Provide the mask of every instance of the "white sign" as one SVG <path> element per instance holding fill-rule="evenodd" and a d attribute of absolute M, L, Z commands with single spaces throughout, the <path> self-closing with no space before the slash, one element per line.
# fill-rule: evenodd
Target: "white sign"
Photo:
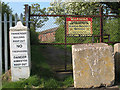
<path fill-rule="evenodd" d="M 24 67 L 22 66 L 28 66 L 28 55 L 27 40 L 27 32 L 29 31 L 11 31 L 10 33 L 10 37 L 11 39 L 10 40 L 11 44 L 10 42 L 11 50 L 11 56 L 13 67 L 22 67 L 20 66 Z"/>

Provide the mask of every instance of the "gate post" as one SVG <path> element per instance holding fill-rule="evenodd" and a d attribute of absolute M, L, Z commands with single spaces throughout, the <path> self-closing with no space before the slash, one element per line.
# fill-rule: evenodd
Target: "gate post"
<path fill-rule="evenodd" d="M 28 30 L 27 26 L 23 26 L 21 21 L 19 21 L 15 27 L 10 27 L 10 32 L 9 30 L 10 38 L 10 51 L 11 67 L 11 71 L 12 81 L 19 81 L 20 77 L 21 79 L 24 78 L 28 78 L 30 75 L 31 62 L 30 51 L 30 43 L 29 32 L 29 28 Z"/>
<path fill-rule="evenodd" d="M 26 20 L 26 16 L 28 19 L 28 4 L 23 5 L 25 6 L 24 10 L 25 9 L 24 13 L 25 17 L 25 22 Z M 26 23 L 25 24 L 26 26 Z"/>
<path fill-rule="evenodd" d="M 28 15 L 28 27 L 30 30 L 30 18 L 31 10 L 31 6 L 29 6 Z"/>
<path fill-rule="evenodd" d="M 0 77 L 2 74 L 2 14 L 0 12 Z"/>
<path fill-rule="evenodd" d="M 66 34 L 66 14 L 65 17 L 65 72 L 67 69 L 67 60 L 66 55 L 67 57 L 67 50 L 66 52 L 67 46 L 66 48 L 67 43 Z"/>
<path fill-rule="evenodd" d="M 103 42 L 103 6 L 101 6 L 100 9 L 99 13 L 100 11 L 100 43 Z"/>
<path fill-rule="evenodd" d="M 0 90 L 2 89 L 2 2 L 0 0 Z"/>

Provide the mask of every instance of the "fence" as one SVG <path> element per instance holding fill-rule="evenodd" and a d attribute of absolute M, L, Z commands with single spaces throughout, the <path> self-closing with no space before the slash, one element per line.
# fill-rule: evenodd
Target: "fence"
<path fill-rule="evenodd" d="M 114 30 L 110 30 L 109 25 L 107 26 L 109 27 L 103 27 L 108 24 L 109 24 L 113 25 L 114 24 L 108 23 L 108 19 L 109 19 L 111 20 L 110 22 L 114 21 L 112 20 L 111 19 L 115 19 L 120 17 L 119 15 L 105 15 L 104 16 L 102 7 L 100 7 L 99 12 L 99 14 L 97 15 L 38 15 L 30 14 L 30 6 L 26 5 L 25 6 L 25 20 L 23 20 L 23 14 L 20 15 L 20 19 L 17 14 L 14 15 L 10 14 L 9 17 L 6 13 L 4 14 L 0 13 L 0 75 L 2 75 L 3 69 L 4 66 L 5 68 L 5 73 L 8 69 L 8 60 L 9 62 L 8 57 L 9 57 L 8 50 L 9 42 L 8 44 L 9 39 L 8 34 L 9 28 L 17 24 L 17 21 L 20 20 L 23 22 L 21 23 L 26 23 L 26 26 L 29 27 L 30 27 L 29 20 L 30 22 L 30 18 L 35 17 L 55 17 L 57 18 L 62 17 L 64 19 L 63 26 L 64 24 L 63 29 L 63 31 L 59 29 L 58 28 L 58 33 L 62 33 L 65 35 L 61 36 L 64 38 L 60 38 L 62 41 L 63 39 L 63 41 L 51 43 L 52 42 L 48 42 L 46 43 L 42 42 L 38 45 L 64 45 L 65 47 L 65 62 L 66 60 L 66 54 L 67 56 L 66 51 L 67 53 L 66 49 L 67 45 L 69 45 L 84 43 L 83 41 L 87 39 L 88 39 L 86 43 L 90 43 L 88 41 L 92 39 L 92 42 L 93 41 L 97 42 L 97 39 L 96 41 L 94 40 L 93 39 L 98 38 L 100 42 L 112 43 L 120 42 L 118 37 L 118 39 L 117 41 L 116 39 L 117 37 L 113 38 L 114 35 L 116 34 L 120 35 L 120 34 L 117 34 L 120 32 L 116 32 L 112 33 L 113 31 Z M 66 17 L 89 17 L 93 18 L 93 21 L 95 21 L 95 25 L 93 25 L 93 35 L 95 36 L 90 37 L 71 37 L 67 36 L 66 31 Z M 108 41 L 104 41 L 104 40 L 106 37 L 107 36 Z M 111 42 L 110 42 L 111 36 L 112 34 L 112 38 L 112 42 Z M 118 18 L 118 22 L 114 22 L 114 23 L 119 23 L 120 18 L 119 20 Z M 118 31 L 120 26 L 118 25 L 117 27 Z M 65 63 L 65 70 L 66 68 L 66 61 Z M 106 19 L 106 22 L 107 23 L 104 22 L 105 20 L 102 19 Z M 117 29 L 116 28 L 116 27 L 113 28 Z M 117 42 L 113 42 L 113 41 L 115 41 Z M 5 51 L 4 52 L 4 53 L 1 52 Z M 53 35 L 54 36 L 57 34 Z M 4 40 L 3 38 L 4 35 Z M 114 25 L 115 26 L 117 24 Z M 53 32 L 52 34 L 54 34 Z M 73 41 L 74 39 L 74 43 Z M 105 18 L 106 17 L 108 18 Z M 114 18 L 111 18 L 112 17 Z M 98 27 L 95 27 L 96 26 Z M 2 34 L 3 33 L 5 34 Z M 94 34 L 95 32 L 95 35 Z"/>
<path fill-rule="evenodd" d="M 84 43 L 83 41 L 79 42 L 77 42 L 77 40 L 81 39 L 80 38 L 82 39 L 82 38 L 79 34 L 79 38 L 80 39 L 76 39 L 76 41 L 76 42 L 70 42 L 70 39 L 74 38 L 72 37 L 76 38 L 75 37 L 76 36 L 70 37 L 65 33 L 67 32 L 66 27 L 66 18 L 69 17 L 89 17 L 93 19 L 93 26 L 92 24 L 93 30 L 93 39 L 98 37 L 99 38 L 99 42 L 111 43 L 115 43 L 120 41 L 118 40 L 114 40 L 110 41 L 111 37 L 110 39 L 111 36 L 115 37 L 109 32 L 110 28 L 108 27 L 110 27 L 108 23 L 111 22 L 110 24 L 112 24 L 113 28 L 116 24 L 117 23 L 119 26 L 119 22 L 120 15 L 109 15 L 103 14 L 103 7 L 100 7 L 99 9 L 99 13 L 96 15 L 42 15 L 30 14 L 31 19 L 33 17 L 46 17 L 50 18 L 48 17 L 62 18 L 64 22 L 62 22 L 64 26 L 63 25 L 64 29 L 64 41 L 61 43 L 57 42 L 59 43 L 54 42 L 56 43 L 46 42 L 42 42 L 39 44 L 50 45 L 54 45 L 52 44 L 57 45 L 68 45 L 77 44 Z M 118 19 L 118 22 L 116 22 L 114 23 L 113 21 L 116 19 Z M 82 37 L 85 38 L 86 38 L 86 36 Z M 98 41 L 93 40 L 96 42 Z M 107 27 L 104 26 L 108 25 L 107 26 Z M 44 32 L 40 33 L 43 34 L 43 33 Z M 90 39 L 92 39 L 91 36 Z M 119 27 L 118 25 L 117 28 Z M 85 42 L 88 43 L 90 42 Z M 48 25 L 47 27 L 49 27 Z M 62 31 L 61 32 L 62 34 Z M 117 32 L 116 33 L 117 35 Z"/>
<path fill-rule="evenodd" d="M 23 15 L 21 12 L 20 18 L 16 13 L 15 15 L 11 14 L 9 14 L 9 17 L 5 12 L 4 14 L 0 13 L 0 77 L 2 74 L 2 72 L 7 72 L 9 68 L 9 66 L 8 62 L 10 61 L 9 58 L 9 28 L 15 26 L 17 23 L 17 21 L 21 21 L 24 25 L 25 23 L 27 27 L 29 26 L 28 17 L 29 17 L 27 13 L 26 16 L 25 20 L 23 19 Z"/>
<path fill-rule="evenodd" d="M 39 44 L 40 45 L 65 45 L 65 59 L 66 57 L 66 50 L 67 45 L 79 44 L 84 43 L 91 43 L 104 42 L 110 44 L 119 43 L 120 41 L 120 39 L 118 38 L 120 34 L 118 34 L 119 32 L 119 21 L 120 15 L 112 15 L 104 14 L 103 7 L 99 7 L 98 10 L 100 12 L 95 15 L 44 15 L 30 14 L 31 19 L 33 17 L 42 17 L 40 18 L 45 17 L 52 17 L 57 19 L 58 18 L 62 18 L 63 22 L 62 21 L 63 26 L 59 26 L 59 27 L 55 32 L 55 33 L 48 32 L 50 30 L 46 30 L 47 32 L 42 32 L 39 34 L 41 34 L 39 38 L 43 38 Z M 71 36 L 71 37 L 67 35 L 66 24 L 66 18 L 68 17 L 89 17 L 93 19 L 93 26 L 92 24 L 93 35 L 91 36 L 83 36 L 82 38 L 79 34 L 79 37 Z M 54 40 L 49 41 L 45 41 L 44 43 L 45 38 L 48 38 L 48 40 L 51 39 L 49 38 L 54 39 L 50 37 L 51 34 L 55 34 L 51 36 L 55 37 L 55 42 Z M 66 61 L 65 63 L 65 71 L 66 69 Z M 109 25 L 112 25 L 113 28 L 109 28 L 112 27 Z M 117 19 L 119 20 L 114 20 Z M 47 27 L 49 27 L 48 25 Z M 54 41 L 52 42 L 50 41 Z M 113 22 L 114 21 L 116 22 Z"/>

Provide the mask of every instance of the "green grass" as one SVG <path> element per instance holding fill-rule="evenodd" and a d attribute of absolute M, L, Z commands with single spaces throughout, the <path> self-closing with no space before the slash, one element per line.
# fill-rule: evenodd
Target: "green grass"
<path fill-rule="evenodd" d="M 72 86 L 73 86 L 73 77 L 71 76 L 67 76 L 69 77 L 66 77 L 63 83 L 64 87 L 66 88 Z"/>
<path fill-rule="evenodd" d="M 27 79 L 25 79 L 15 82 L 11 82 L 7 83 L 9 82 L 4 82 L 3 87 L 4 88 L 32 88 L 32 86 L 36 86 L 39 85 L 40 82 L 38 81 L 40 81 L 38 77 L 36 76 L 32 76 Z"/>
<path fill-rule="evenodd" d="M 71 86 L 73 86 L 73 80 L 72 76 L 68 76 L 61 80 L 56 77 L 54 72 L 52 71 L 51 67 L 47 64 L 46 60 L 45 55 L 43 55 L 42 49 L 43 49 L 47 48 L 43 46 L 38 46 L 32 45 L 31 50 L 31 66 L 32 64 L 31 71 L 31 75 L 28 79 L 24 79 L 16 82 L 8 82 L 4 81 L 3 84 L 3 88 L 61 88 L 66 87 L 64 88 Z"/>
<path fill-rule="evenodd" d="M 48 77 L 52 76 L 53 73 L 52 72 L 49 65 L 46 63 L 45 58 L 43 55 L 42 51 L 40 50 L 45 48 L 47 47 L 38 46 L 34 46 L 36 45 L 32 46 L 31 51 L 32 52 L 31 55 L 32 59 L 32 63 L 30 64 L 32 64 L 32 68 L 31 73 L 32 75 L 36 75 L 44 77 Z"/>

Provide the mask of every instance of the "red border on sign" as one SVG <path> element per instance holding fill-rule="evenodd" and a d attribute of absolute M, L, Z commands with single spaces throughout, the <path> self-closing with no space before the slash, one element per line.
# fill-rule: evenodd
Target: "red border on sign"
<path fill-rule="evenodd" d="M 67 30 L 67 34 L 70 34 L 68 32 L 69 28 L 68 25 L 68 21 L 90 21 L 91 23 L 91 34 L 93 34 L 92 29 L 92 18 L 79 17 L 69 17 L 67 18 L 66 19 L 66 24 Z"/>

